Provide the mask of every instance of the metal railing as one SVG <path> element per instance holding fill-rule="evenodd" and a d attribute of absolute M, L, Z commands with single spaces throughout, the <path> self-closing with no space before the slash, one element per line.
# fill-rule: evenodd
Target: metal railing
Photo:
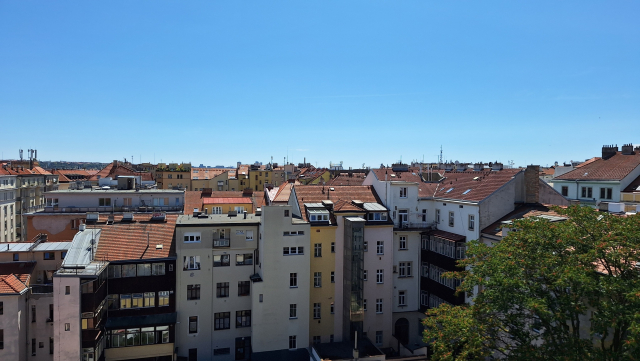
<path fill-rule="evenodd" d="M 214 248 L 223 247 L 229 247 L 230 245 L 230 239 L 214 239 L 213 242 L 213 246 Z"/>
<path fill-rule="evenodd" d="M 69 206 L 65 207 L 57 206 L 48 206 L 43 208 L 49 213 L 75 213 L 98 212 L 104 213 L 117 212 L 134 212 L 138 213 L 153 212 L 178 212 L 183 211 L 183 206 L 110 206 L 88 207 L 77 207 Z"/>
<path fill-rule="evenodd" d="M 31 294 L 49 294 L 53 293 L 53 285 L 45 284 L 41 284 L 37 285 L 31 285 L 30 288 Z"/>
<path fill-rule="evenodd" d="M 395 221 L 394 224 L 394 228 L 404 229 L 415 228 L 430 228 L 432 227 L 436 224 L 432 222 L 416 222 L 404 221 L 406 222 Z"/>

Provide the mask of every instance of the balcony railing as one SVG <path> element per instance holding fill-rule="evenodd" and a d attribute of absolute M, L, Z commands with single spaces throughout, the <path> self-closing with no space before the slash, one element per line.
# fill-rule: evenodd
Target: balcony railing
<path fill-rule="evenodd" d="M 405 229 L 414 229 L 416 228 L 425 229 L 433 227 L 436 224 L 432 222 L 408 222 L 410 221 L 403 222 L 397 221 L 395 222 L 394 223 L 394 228 Z"/>
<path fill-rule="evenodd" d="M 183 211 L 183 206 L 116 206 L 82 207 L 74 207 L 70 206 L 66 207 L 54 206 L 43 207 L 46 213 L 75 213 L 98 212 L 135 212 L 139 213 L 152 212 L 178 212 Z"/>
<path fill-rule="evenodd" d="M 53 285 L 43 284 L 41 285 L 31 285 L 30 288 L 31 294 L 49 294 L 53 293 Z"/>
<path fill-rule="evenodd" d="M 230 245 L 230 240 L 228 239 L 214 239 L 213 242 L 213 246 L 214 248 L 225 247 L 229 247 Z"/>

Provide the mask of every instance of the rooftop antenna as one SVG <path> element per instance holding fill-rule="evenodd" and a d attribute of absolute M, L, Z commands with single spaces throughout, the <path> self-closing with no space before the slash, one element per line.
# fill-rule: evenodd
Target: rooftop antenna
<path fill-rule="evenodd" d="M 23 149 L 19 149 L 19 153 L 20 161 L 23 161 Z"/>
<path fill-rule="evenodd" d="M 439 158 L 439 163 L 441 164 L 443 163 L 443 159 L 442 144 L 441 146 Z"/>

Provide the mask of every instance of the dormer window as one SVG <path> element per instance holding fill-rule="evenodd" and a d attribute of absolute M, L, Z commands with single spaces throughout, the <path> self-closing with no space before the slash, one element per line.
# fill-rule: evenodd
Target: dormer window
<path fill-rule="evenodd" d="M 305 203 L 304 206 L 305 206 L 309 222 L 330 222 L 330 213 L 325 206 L 319 203 Z"/>
<path fill-rule="evenodd" d="M 368 212 L 368 216 L 367 220 L 370 221 L 386 221 L 387 219 L 387 213 L 385 212 L 370 212 L 369 214 Z"/>

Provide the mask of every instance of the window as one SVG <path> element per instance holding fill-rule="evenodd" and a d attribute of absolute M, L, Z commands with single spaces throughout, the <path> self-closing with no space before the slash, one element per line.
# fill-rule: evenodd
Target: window
<path fill-rule="evenodd" d="M 289 236 L 304 235 L 304 231 L 284 231 L 283 234 L 283 236 Z"/>
<path fill-rule="evenodd" d="M 366 311 L 367 311 L 367 299 L 363 299 L 363 310 Z"/>
<path fill-rule="evenodd" d="M 381 255 L 384 254 L 384 241 L 377 241 L 377 247 L 376 245 L 377 254 Z"/>
<path fill-rule="evenodd" d="M 111 199 L 109 198 L 99 198 L 99 206 L 111 206 Z"/>
<path fill-rule="evenodd" d="M 197 361 L 197 348 L 193 348 L 188 350 L 188 361 Z"/>
<path fill-rule="evenodd" d="M 435 221 L 436 223 L 440 223 L 440 209 L 436 209 L 435 217 Z"/>
<path fill-rule="evenodd" d="M 147 264 L 138 264 L 137 267 L 137 275 L 138 277 L 143 276 L 150 276 L 151 274 L 151 264 Z"/>
<path fill-rule="evenodd" d="M 320 243 L 315 243 L 314 246 L 314 257 L 321 257 L 322 255 L 322 244 Z"/>
<path fill-rule="evenodd" d="M 237 254 L 236 257 L 236 264 L 237 266 L 242 265 L 252 265 L 253 263 L 253 254 L 251 253 L 248 253 L 244 254 Z"/>
<path fill-rule="evenodd" d="M 376 345 L 381 346 L 383 342 L 383 331 L 376 331 L 375 340 Z"/>
<path fill-rule="evenodd" d="M 289 318 L 297 318 L 297 305 L 295 304 L 290 304 L 290 314 Z"/>
<path fill-rule="evenodd" d="M 443 255 L 451 258 L 458 259 L 465 259 L 465 251 L 466 247 L 465 242 L 455 242 L 444 239 L 436 236 L 432 236 L 429 242 L 429 250 Z"/>
<path fill-rule="evenodd" d="M 36 339 L 34 338 L 32 338 L 31 345 L 32 346 L 31 349 L 32 356 L 35 356 L 36 354 Z"/>
<path fill-rule="evenodd" d="M 407 198 L 407 187 L 400 187 L 400 198 Z"/>
<path fill-rule="evenodd" d="M 214 314 L 214 328 L 215 330 L 219 330 L 230 329 L 230 312 L 220 312 Z"/>
<path fill-rule="evenodd" d="M 335 253 L 335 242 L 331 242 L 331 253 Z"/>
<path fill-rule="evenodd" d="M 367 281 L 368 277 L 368 272 L 367 270 L 363 270 L 363 280 L 366 281 Z"/>
<path fill-rule="evenodd" d="M 291 288 L 295 288 L 298 287 L 297 284 L 297 273 L 290 273 L 290 286 Z"/>
<path fill-rule="evenodd" d="M 13 261 L 19 261 L 19 253 L 14 253 L 13 256 Z"/>
<path fill-rule="evenodd" d="M 424 277 L 428 277 L 428 271 L 429 267 L 427 262 L 422 262 L 421 267 L 421 276 Z"/>
<path fill-rule="evenodd" d="M 55 260 L 55 252 L 44 252 L 43 259 L 46 260 Z"/>
<path fill-rule="evenodd" d="M 70 286 L 65 286 L 65 294 L 68 295 L 70 294 Z"/>
<path fill-rule="evenodd" d="M 132 296 L 132 307 L 135 308 L 142 308 L 143 306 L 143 294 L 141 293 L 133 293 Z"/>
<path fill-rule="evenodd" d="M 314 272 L 314 287 L 319 288 L 317 287 L 322 287 L 321 276 L 322 278 L 321 272 Z"/>
<path fill-rule="evenodd" d="M 568 196 L 568 186 L 562 186 L 561 191 L 562 196 Z"/>
<path fill-rule="evenodd" d="M 248 230 L 244 233 L 246 234 L 245 240 L 248 241 L 253 241 L 253 230 Z"/>
<path fill-rule="evenodd" d="M 234 206 L 234 210 L 238 213 L 236 214 L 243 214 L 245 211 L 245 207 L 243 206 L 237 206 L 235 208 Z"/>
<path fill-rule="evenodd" d="M 300 255 L 304 254 L 304 247 L 283 247 L 283 255 Z"/>
<path fill-rule="evenodd" d="M 158 306 L 161 307 L 165 306 L 169 306 L 169 291 L 159 291 L 158 294 Z"/>
<path fill-rule="evenodd" d="M 296 337 L 295 335 L 293 336 L 289 336 L 289 349 L 296 349 L 297 347 Z"/>
<path fill-rule="evenodd" d="M 236 311 L 236 328 L 249 327 L 251 326 L 251 310 L 245 310 L 241 311 Z"/>
<path fill-rule="evenodd" d="M 376 299 L 376 313 L 380 314 L 381 313 L 383 312 L 383 299 Z"/>
<path fill-rule="evenodd" d="M 289 217 L 289 210 L 284 210 L 284 217 Z"/>
<path fill-rule="evenodd" d="M 384 281 L 384 270 L 382 269 L 378 269 L 376 272 L 376 281 L 378 284 L 382 284 Z"/>
<path fill-rule="evenodd" d="M 399 277 L 410 277 L 412 276 L 412 272 L 411 270 L 412 266 L 412 262 L 400 262 L 399 265 Z"/>
<path fill-rule="evenodd" d="M 249 296 L 250 294 L 250 281 L 239 281 L 238 284 L 238 296 Z"/>
<path fill-rule="evenodd" d="M 121 273 L 121 266 L 119 265 L 109 265 L 108 268 L 108 278 L 110 279 L 119 278 L 122 276 Z"/>
<path fill-rule="evenodd" d="M 213 354 L 214 356 L 229 355 L 230 353 L 230 348 L 226 347 L 228 348 L 218 348 L 213 350 Z"/>
<path fill-rule="evenodd" d="M 3 315 L 3 310 L 4 310 L 3 306 L 3 302 L 1 300 L 0 302 L 0 315 Z"/>
<path fill-rule="evenodd" d="M 118 309 L 119 307 L 119 295 L 117 294 L 111 294 L 107 295 L 107 308 L 110 309 Z"/>
<path fill-rule="evenodd" d="M 191 232 L 189 233 L 185 233 L 183 239 L 184 237 L 184 242 L 187 243 L 200 242 L 201 240 L 201 233 L 197 232 L 198 233 Z"/>
<path fill-rule="evenodd" d="M 422 306 L 428 306 L 428 293 L 425 291 L 421 291 L 420 298 L 420 302 Z"/>
<path fill-rule="evenodd" d="M 31 321 L 32 323 L 36 322 L 36 306 L 34 305 L 32 305 L 31 310 Z"/>
<path fill-rule="evenodd" d="M 155 307 L 155 292 L 145 292 L 143 296 L 144 298 L 144 307 Z"/>
<path fill-rule="evenodd" d="M 189 319 L 189 334 L 193 334 L 198 332 L 198 316 L 190 316 Z"/>
<path fill-rule="evenodd" d="M 475 215 L 470 214 L 468 217 L 468 229 L 472 231 L 475 229 Z"/>
<path fill-rule="evenodd" d="M 458 279 L 446 278 L 442 276 L 445 272 L 449 272 L 448 271 L 432 264 L 431 263 L 429 270 L 429 278 L 443 285 L 452 289 L 456 289 L 460 284 L 461 281 Z"/>
<path fill-rule="evenodd" d="M 217 283 L 216 290 L 216 297 L 218 298 L 222 298 L 229 297 L 229 283 L 227 282 L 220 282 L 222 283 Z"/>
<path fill-rule="evenodd" d="M 455 212 L 451 211 L 449 213 L 449 227 L 454 227 L 454 213 Z"/>
<path fill-rule="evenodd" d="M 330 281 L 331 283 L 335 283 L 335 272 L 333 271 L 331 271 L 330 276 Z"/>
<path fill-rule="evenodd" d="M 581 187 L 581 192 L 582 198 L 592 198 L 592 187 Z"/>
<path fill-rule="evenodd" d="M 122 277 L 136 277 L 136 265 L 134 264 L 125 264 L 127 265 L 122 265 Z"/>
<path fill-rule="evenodd" d="M 65 323 L 65 331 L 70 331 L 70 323 Z"/>
<path fill-rule="evenodd" d="M 368 241 L 363 241 L 363 251 L 367 252 L 368 250 Z"/>
<path fill-rule="evenodd" d="M 55 338 L 51 337 L 49 339 L 49 354 L 53 354 L 54 348 L 54 339 Z M 1 345 L 2 341 L 0 338 L 0 343 Z M 1 346 L 0 348 L 2 348 Z"/>
<path fill-rule="evenodd" d="M 317 345 L 321 343 L 321 336 L 313 336 L 313 341 L 312 341 L 314 345 Z"/>
<path fill-rule="evenodd" d="M 406 306 L 406 291 L 399 291 L 398 294 L 398 305 L 401 306 Z"/>
<path fill-rule="evenodd" d="M 222 207 L 218 206 L 213 206 L 212 209 L 211 213 L 214 214 L 222 214 Z"/>
<path fill-rule="evenodd" d="M 228 254 L 223 254 L 221 255 L 214 255 L 213 258 L 213 266 L 215 267 L 219 267 L 230 266 L 230 255 Z"/>
<path fill-rule="evenodd" d="M 401 250 L 405 250 L 407 249 L 407 245 L 406 236 L 399 236 L 399 249 Z"/>
<path fill-rule="evenodd" d="M 163 263 L 153 263 L 152 266 L 152 275 L 165 275 L 165 264 Z"/>
<path fill-rule="evenodd" d="M 67 251 L 62 251 L 61 254 L 61 258 L 63 261 L 66 256 L 67 254 Z"/>
<path fill-rule="evenodd" d="M 612 188 L 600 188 L 600 198 L 602 199 L 606 199 L 611 200 L 612 198 Z"/>
<path fill-rule="evenodd" d="M 187 285 L 187 300 L 199 300 L 200 298 L 200 284 L 197 284 L 193 285 Z"/>

